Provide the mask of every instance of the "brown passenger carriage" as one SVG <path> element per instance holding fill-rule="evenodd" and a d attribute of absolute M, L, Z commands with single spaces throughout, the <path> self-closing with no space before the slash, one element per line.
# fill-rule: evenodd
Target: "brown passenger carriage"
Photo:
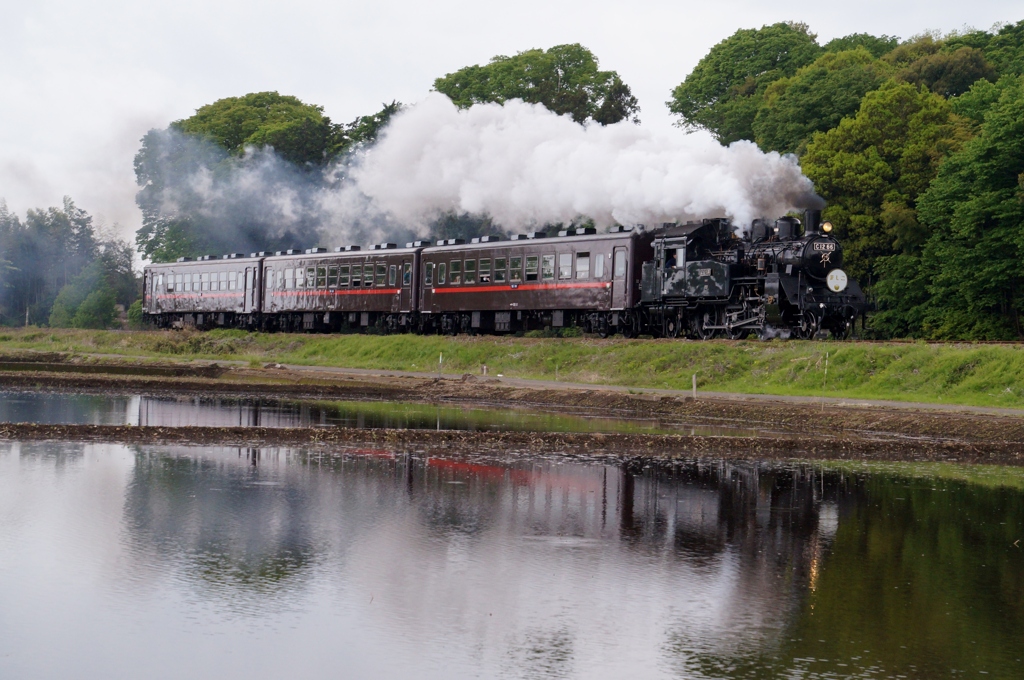
<path fill-rule="evenodd" d="M 418 254 L 423 245 L 418 242 L 401 249 L 392 243 L 380 244 L 364 251 L 355 245 L 329 252 L 323 248 L 310 249 L 303 252 L 290 251 L 266 258 L 264 262 L 265 281 L 263 293 L 263 327 L 269 330 L 318 330 L 322 331 L 379 326 L 391 331 L 411 329 L 415 321 L 415 305 L 418 283 Z"/>
<path fill-rule="evenodd" d="M 621 227 L 602 235 L 589 228 L 563 231 L 551 239 L 540 231 L 506 241 L 491 237 L 480 237 L 467 244 L 459 240 L 447 240 L 421 251 L 420 326 L 423 331 L 438 330 L 447 333 L 470 332 L 505 332 L 576 325 L 604 334 L 620 329 L 629 334 L 637 326 L 634 309 L 639 300 L 641 264 L 651 256 L 651 237 Z"/>
<path fill-rule="evenodd" d="M 177 262 L 150 265 L 145 268 L 143 286 L 143 313 L 160 327 L 178 327 L 191 326 L 206 328 L 219 326 L 258 327 L 261 307 L 260 292 L 263 254 L 255 254 L 245 258 L 241 253 L 222 256 L 206 256 L 196 260 L 181 257 Z"/>

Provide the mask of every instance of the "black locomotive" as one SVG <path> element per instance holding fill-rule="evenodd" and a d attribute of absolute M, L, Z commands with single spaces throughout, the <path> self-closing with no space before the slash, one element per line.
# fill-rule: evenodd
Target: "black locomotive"
<path fill-rule="evenodd" d="M 772 223 L 757 219 L 742 237 L 726 219 L 708 219 L 697 223 L 667 224 L 655 229 L 617 227 L 600 235 L 592 228 L 565 230 L 552 237 L 539 231 L 505 240 L 492 236 L 463 240 L 376 245 L 364 252 L 357 246 L 272 253 L 238 254 L 146 266 L 144 282 L 144 315 L 159 327 L 238 327 L 264 330 L 336 332 L 374 327 L 386 332 L 455 333 L 511 333 L 538 328 L 576 326 L 597 334 L 743 338 L 749 335 L 810 338 L 823 331 L 845 338 L 866 303 L 859 286 L 841 271 L 842 249 L 818 211 L 807 211 L 804 222 L 787 216 Z"/>

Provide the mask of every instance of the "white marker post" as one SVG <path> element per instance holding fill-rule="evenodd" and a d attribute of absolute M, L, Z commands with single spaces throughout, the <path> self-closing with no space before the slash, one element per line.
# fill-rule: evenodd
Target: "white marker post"
<path fill-rule="evenodd" d="M 693 374 L 692 379 L 692 397 L 695 402 L 697 398 L 697 378 L 696 374 Z"/>
<path fill-rule="evenodd" d="M 441 374 L 443 357 L 443 352 L 439 354 L 438 375 L 438 380 L 442 379 L 441 378 Z"/>

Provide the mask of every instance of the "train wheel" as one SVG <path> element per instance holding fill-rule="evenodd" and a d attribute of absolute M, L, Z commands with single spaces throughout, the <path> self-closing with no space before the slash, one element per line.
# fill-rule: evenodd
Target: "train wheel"
<path fill-rule="evenodd" d="M 664 330 L 664 336 L 668 338 L 677 338 L 680 333 L 682 325 L 681 321 L 678 316 L 671 316 L 665 318 L 663 326 Z"/>
<path fill-rule="evenodd" d="M 610 333 L 610 325 L 607 316 L 602 315 L 599 319 L 597 325 L 596 331 L 600 338 L 605 338 L 609 337 Z"/>
<path fill-rule="evenodd" d="M 698 313 L 691 317 L 691 329 L 694 335 L 697 339 L 706 340 L 714 338 L 718 330 L 710 327 L 717 325 L 717 316 L 714 310 L 706 310 L 704 311 L 698 311 Z"/>

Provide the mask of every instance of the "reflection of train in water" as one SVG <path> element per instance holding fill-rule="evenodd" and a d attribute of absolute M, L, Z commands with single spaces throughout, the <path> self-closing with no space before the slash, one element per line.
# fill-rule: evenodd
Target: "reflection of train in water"
<path fill-rule="evenodd" d="M 375 327 L 387 332 L 456 333 L 507 333 L 539 328 L 575 326 L 592 333 L 696 338 L 786 335 L 808 338 L 823 330 L 844 338 L 866 306 L 860 287 L 841 270 L 842 249 L 818 211 L 806 211 L 804 222 L 788 216 L 771 223 L 756 219 L 742 238 L 726 219 L 710 219 L 681 225 L 667 224 L 653 230 L 617 228 L 600 235 L 591 227 L 562 231 L 554 238 L 539 231 L 504 241 L 492 236 L 463 240 L 376 245 L 366 252 L 353 245 L 330 252 L 323 248 L 188 259 L 145 267 L 143 310 L 147 320 L 161 327 L 236 327 L 266 330 L 327 332 Z"/>

